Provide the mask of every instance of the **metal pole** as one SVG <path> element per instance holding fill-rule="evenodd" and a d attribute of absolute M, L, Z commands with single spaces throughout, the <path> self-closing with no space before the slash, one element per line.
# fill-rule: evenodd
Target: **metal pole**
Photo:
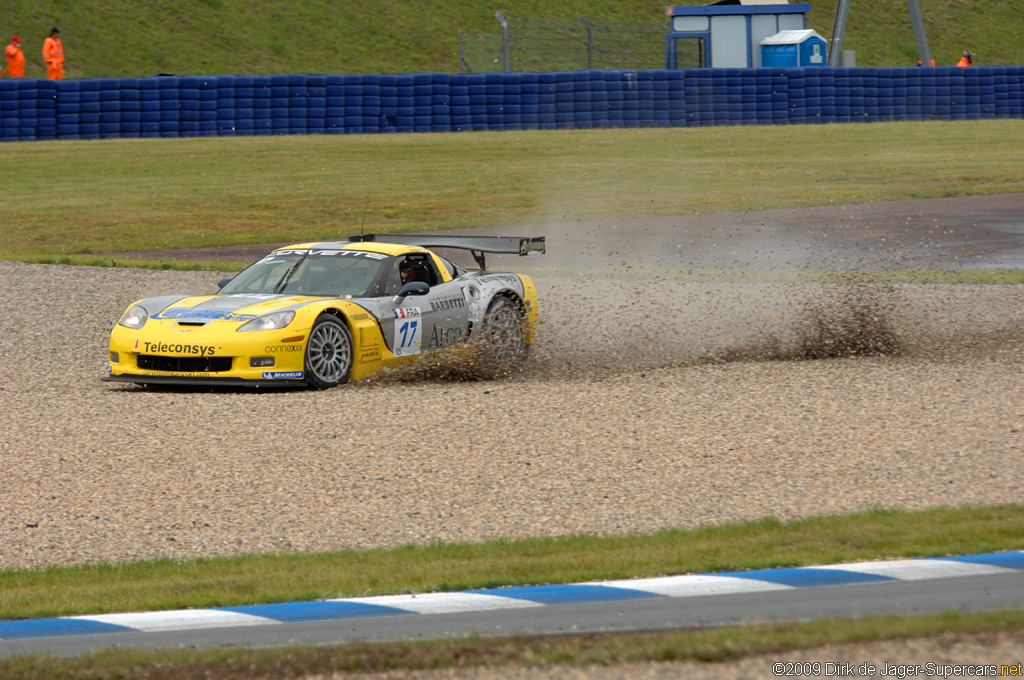
<path fill-rule="evenodd" d="M 495 11 L 495 18 L 502 24 L 503 46 L 503 70 L 506 72 L 511 72 L 510 45 L 510 33 L 508 21 L 501 15 L 500 11 Z"/>
<path fill-rule="evenodd" d="M 587 30 L 587 35 L 588 69 L 591 70 L 594 68 L 593 63 L 593 25 L 582 16 L 578 19 L 583 23 Z"/>
<path fill-rule="evenodd" d="M 924 24 L 922 12 L 918 0 L 907 0 L 908 9 L 910 16 L 918 52 L 919 59 L 922 66 L 932 67 L 932 62 Z"/>
<path fill-rule="evenodd" d="M 850 0 L 838 0 L 838 2 L 831 39 L 829 43 L 828 66 L 832 67 L 836 67 L 840 66 L 841 61 L 843 40 L 849 12 Z"/>

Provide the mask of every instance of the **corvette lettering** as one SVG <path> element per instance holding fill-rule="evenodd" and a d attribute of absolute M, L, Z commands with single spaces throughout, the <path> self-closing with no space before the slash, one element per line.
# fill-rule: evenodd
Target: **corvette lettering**
<path fill-rule="evenodd" d="M 332 251 L 328 250 L 323 250 L 321 251 L 311 251 L 311 255 L 337 256 L 360 257 L 365 257 L 370 259 L 381 260 L 388 258 L 383 254 L 363 251 L 345 250 Z"/>
<path fill-rule="evenodd" d="M 209 377 L 212 375 L 207 372 L 167 372 L 148 370 L 143 370 L 140 374 L 150 376 L 170 377 L 187 378 L 200 378 Z"/>
<path fill-rule="evenodd" d="M 331 250 L 323 249 L 317 250 L 313 249 L 309 250 L 299 249 L 284 249 L 275 251 L 264 258 L 260 261 L 271 261 L 282 255 L 301 255 L 306 254 L 314 256 L 364 257 L 370 259 L 381 260 L 385 259 L 389 256 L 383 254 L 371 252 L 354 250 Z"/>
<path fill-rule="evenodd" d="M 165 343 L 153 343 L 143 341 L 144 353 L 154 353 L 163 354 L 167 353 L 186 354 L 192 354 L 202 356 L 214 356 L 216 348 L 213 346 Z"/>

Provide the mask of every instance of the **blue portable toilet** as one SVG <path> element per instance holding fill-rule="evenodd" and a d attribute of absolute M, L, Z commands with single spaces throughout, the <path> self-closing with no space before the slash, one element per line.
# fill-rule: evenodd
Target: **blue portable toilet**
<path fill-rule="evenodd" d="M 827 65 L 827 42 L 813 29 L 783 30 L 761 41 L 761 63 L 763 67 L 810 67 Z"/>
<path fill-rule="evenodd" d="M 789 4 L 789 0 L 716 0 L 705 6 L 667 6 L 665 11 L 669 18 L 669 32 L 666 36 L 666 69 L 699 68 L 754 68 L 762 66 L 760 46 L 761 40 L 780 31 L 806 29 L 806 16 L 812 6 L 808 3 Z"/>

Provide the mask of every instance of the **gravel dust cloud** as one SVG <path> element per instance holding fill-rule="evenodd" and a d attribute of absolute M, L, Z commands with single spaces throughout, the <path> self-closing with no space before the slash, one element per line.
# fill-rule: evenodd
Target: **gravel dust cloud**
<path fill-rule="evenodd" d="M 541 312 L 538 340 L 522 376 L 533 379 L 611 375 L 661 368 L 752 361 L 800 361 L 872 356 L 942 359 L 958 355 L 1001 356 L 1021 344 L 1024 325 L 1020 295 L 1015 286 L 885 283 L 885 272 L 908 270 L 965 270 L 1014 269 L 1020 265 L 1019 197 L 975 199 L 994 215 L 973 218 L 966 202 L 933 201 L 899 204 L 905 213 L 890 204 L 796 210 L 536 225 L 469 232 L 496 235 L 547 236 L 547 254 L 534 257 L 488 256 L 490 269 L 529 272 L 537 282 Z M 478 366 L 460 367 L 458 362 L 441 362 L 396 374 L 397 379 L 475 380 L 494 376 Z"/>

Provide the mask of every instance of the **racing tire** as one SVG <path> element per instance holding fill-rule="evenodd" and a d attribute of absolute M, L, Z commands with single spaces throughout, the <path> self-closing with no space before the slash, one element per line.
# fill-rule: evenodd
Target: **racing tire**
<path fill-rule="evenodd" d="M 497 296 L 489 305 L 483 321 L 481 350 L 487 362 L 496 368 L 506 371 L 511 370 L 526 359 L 529 347 L 526 341 L 526 320 L 523 310 L 515 301 L 503 296 Z"/>
<path fill-rule="evenodd" d="M 353 365 L 354 348 L 351 334 L 345 323 L 329 313 L 323 313 L 317 317 L 310 332 L 305 354 L 305 371 L 308 384 L 315 389 L 327 389 L 347 382 Z"/>

